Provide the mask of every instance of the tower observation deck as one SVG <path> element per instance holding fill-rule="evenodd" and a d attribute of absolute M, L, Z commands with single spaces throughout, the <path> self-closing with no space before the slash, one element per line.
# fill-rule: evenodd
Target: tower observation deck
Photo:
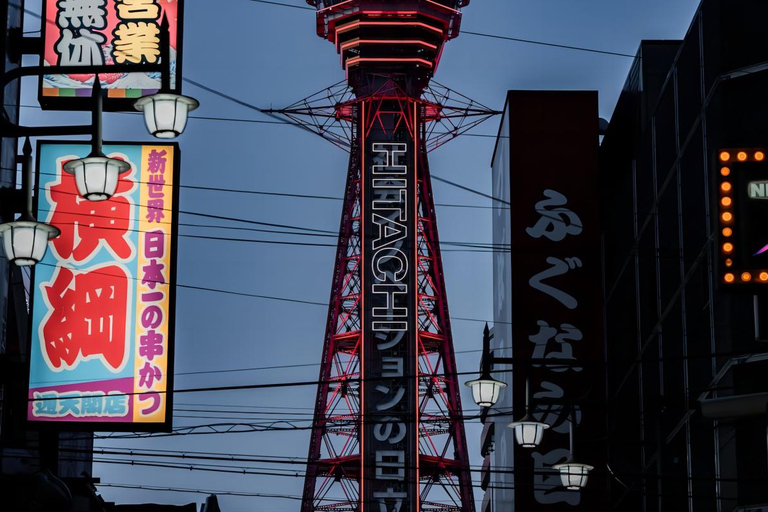
<path fill-rule="evenodd" d="M 439 63 L 445 42 L 458 36 L 462 17 L 460 8 L 469 4 L 469 0 L 402 0 L 380 1 L 352 0 L 306 0 L 317 9 L 317 34 L 334 44 L 341 59 L 341 66 L 346 72 L 348 81 L 355 91 L 365 92 L 365 87 L 370 84 L 370 76 L 388 74 L 403 81 L 404 89 L 417 97 L 433 75 Z"/>
<path fill-rule="evenodd" d="M 474 501 L 433 198 L 427 156 L 430 122 L 451 117 L 440 101 L 428 101 L 431 81 L 447 41 L 458 36 L 462 13 L 459 9 L 470 0 L 307 0 L 317 8 L 317 34 L 336 46 L 351 94 L 335 102 L 324 115 L 348 126 L 350 157 L 308 457 L 301 512 L 474 512 Z M 492 112 L 468 108 L 453 114 L 458 118 Z M 323 112 L 309 108 L 289 110 L 292 115 L 302 111 L 315 118 Z"/>

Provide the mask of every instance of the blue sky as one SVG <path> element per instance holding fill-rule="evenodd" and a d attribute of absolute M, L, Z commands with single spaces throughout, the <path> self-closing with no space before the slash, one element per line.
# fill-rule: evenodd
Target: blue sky
<path fill-rule="evenodd" d="M 315 35 L 314 12 L 268 5 L 245 0 L 185 1 L 184 76 L 259 107 L 282 107 L 344 78 L 333 45 Z M 316 380 L 327 311 L 322 307 L 178 289 L 176 323 L 176 388 L 181 388 Z M 181 140 L 181 185 L 338 196 L 342 196 L 348 156 L 324 140 L 289 126 L 192 119 Z M 464 11 L 464 30 L 635 54 L 641 39 L 682 39 L 699 1 L 695 0 L 484 0 L 475 0 Z M 466 34 L 448 43 L 435 80 L 492 108 L 501 109 L 508 89 L 584 89 L 600 91 L 600 116 L 610 118 L 632 59 L 504 41 Z M 324 302 L 330 293 L 334 248 L 240 243 L 190 238 L 179 238 L 178 282 L 187 285 Z M 181 189 L 181 210 L 337 231 L 341 202 Z M 234 491 L 301 496 L 303 478 L 286 474 L 257 476 L 96 463 L 93 473 L 105 483 Z M 293 419 L 295 425 L 308 426 L 316 389 L 311 387 L 177 395 L 175 427 L 230 421 L 209 419 L 213 414 L 188 409 L 213 410 L 229 404 L 255 413 L 250 420 Z M 309 436 L 308 430 L 100 441 L 98 447 L 182 450 L 306 458 Z M 489 253 L 444 252 L 443 261 L 451 315 L 479 319 L 492 319 L 492 267 Z M 430 168 L 434 175 L 490 193 L 490 164 L 494 138 L 464 136 L 430 154 Z M 491 243 L 491 210 L 437 207 L 440 235 L 443 241 Z M 187 84 L 183 92 L 202 101 L 198 116 L 267 120 L 265 116 Z M 204 495 L 101 487 L 104 498 L 119 503 L 153 502 L 175 503 L 200 502 Z M 150 141 L 139 115 L 105 114 L 104 140 Z M 222 496 L 219 503 L 226 512 L 258 509 L 279 512 L 298 510 L 299 501 L 287 498 Z M 458 352 L 480 348 L 483 323 L 453 320 L 454 344 Z M 54 113 L 28 107 L 21 111 L 25 124 L 88 123 L 88 114 Z M 439 182 L 434 183 L 436 203 L 490 206 L 490 201 Z M 220 236 L 268 238 L 262 234 L 183 226 L 180 233 Z M 472 465 L 479 465 L 480 422 L 466 424 Z M 479 353 L 458 353 L 459 372 L 473 371 L 478 367 Z M 300 367 L 202 374 L 193 372 L 307 364 Z M 22 105 L 37 104 L 33 81 L 25 82 Z M 498 118 L 476 128 L 472 133 L 496 135 Z M 209 224 L 216 221 L 181 214 L 180 222 Z M 27 15 L 25 30 L 39 29 L 39 20 Z M 27 0 L 28 11 L 40 13 L 40 0 Z M 465 411 L 477 410 L 466 392 L 463 397 Z M 302 0 L 281 0 L 305 7 Z M 302 466 L 280 466 L 301 472 Z"/>

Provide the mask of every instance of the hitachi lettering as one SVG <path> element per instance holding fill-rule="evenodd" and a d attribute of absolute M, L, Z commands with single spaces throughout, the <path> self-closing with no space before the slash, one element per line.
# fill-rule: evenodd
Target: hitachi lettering
<path fill-rule="evenodd" d="M 379 363 L 371 376 L 387 379 L 374 387 L 374 409 L 382 414 L 371 415 L 374 439 L 385 445 L 375 450 L 375 476 L 377 480 L 404 481 L 406 477 L 406 456 L 401 443 L 405 440 L 408 430 L 406 423 L 398 416 L 403 410 L 408 383 L 404 374 L 405 355 L 408 351 L 409 275 L 408 241 L 409 227 L 407 166 L 403 164 L 408 146 L 403 143 L 372 143 L 371 207 L 369 221 L 372 229 L 369 246 L 373 253 L 370 261 L 371 281 L 371 310 L 370 327 L 375 340 Z M 377 492 L 374 497 L 382 510 L 387 510 L 386 499 L 392 497 Z M 407 493 L 397 493 L 402 499 Z"/>
<path fill-rule="evenodd" d="M 407 187 L 407 180 L 397 177 L 407 174 L 407 166 L 398 163 L 406 154 L 406 143 L 374 143 L 372 149 L 375 162 L 372 166 L 373 178 L 372 218 L 374 229 L 372 246 L 374 253 L 371 263 L 374 281 L 372 285 L 372 295 L 380 296 L 383 307 L 372 307 L 372 326 L 374 331 L 379 332 L 402 331 L 407 329 L 407 323 L 403 321 L 407 314 L 407 306 L 408 284 L 403 282 L 408 274 L 409 261 L 407 255 L 402 249 L 408 236 Z"/>

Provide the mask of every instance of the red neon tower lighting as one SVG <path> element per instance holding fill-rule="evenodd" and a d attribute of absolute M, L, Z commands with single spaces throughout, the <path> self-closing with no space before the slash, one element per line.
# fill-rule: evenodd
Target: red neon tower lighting
<path fill-rule="evenodd" d="M 336 105 L 334 116 L 349 123 L 351 131 L 350 159 L 310 447 L 301 512 L 323 511 L 376 512 L 474 512 L 474 503 L 433 200 L 427 160 L 427 123 L 444 115 L 440 105 L 421 98 L 438 65 L 445 41 L 458 36 L 461 14 L 460 10 L 470 0 L 307 0 L 317 8 L 317 33 L 335 45 L 354 98 Z"/>

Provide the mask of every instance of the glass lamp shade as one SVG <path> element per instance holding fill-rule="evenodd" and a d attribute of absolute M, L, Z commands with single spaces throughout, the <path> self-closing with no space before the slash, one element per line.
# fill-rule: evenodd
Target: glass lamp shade
<path fill-rule="evenodd" d="M 467 381 L 465 384 L 470 387 L 472 391 L 473 399 L 478 406 L 483 407 L 492 407 L 498 400 L 502 389 L 506 387 L 506 383 L 497 380 L 487 374 L 482 374 L 479 379 Z"/>
<path fill-rule="evenodd" d="M 592 466 L 571 461 L 567 461 L 564 463 L 555 465 L 552 467 L 560 472 L 562 482 L 565 487 L 570 490 L 578 490 L 586 486 L 588 478 L 588 472 L 595 468 Z"/>
<path fill-rule="evenodd" d="M 78 191 L 81 196 L 90 201 L 100 201 L 109 199 L 115 192 L 117 187 L 119 174 L 129 171 L 131 167 L 126 161 L 107 157 L 102 155 L 93 155 L 80 159 L 72 160 L 64 164 L 63 170 L 74 175 Z"/>
<path fill-rule="evenodd" d="M 550 425 L 545 423 L 539 422 L 527 415 L 519 421 L 513 422 L 508 426 L 514 428 L 516 440 L 519 445 L 523 447 L 530 448 L 536 447 L 540 444 L 544 430 L 550 428 Z"/>
<path fill-rule="evenodd" d="M 193 98 L 176 94 L 163 92 L 140 98 L 133 104 L 137 110 L 144 112 L 145 123 L 148 130 L 152 135 L 158 138 L 173 138 L 178 136 L 184 131 L 188 117 L 188 112 L 194 110 L 199 106 L 199 102 Z"/>
<path fill-rule="evenodd" d="M 59 236 L 60 230 L 54 226 L 32 220 L 23 219 L 16 221 L 0 224 L 0 235 L 3 240 L 3 246 L 6 257 L 18 266 L 28 266 L 36 264 L 44 257 L 48 240 Z"/>

